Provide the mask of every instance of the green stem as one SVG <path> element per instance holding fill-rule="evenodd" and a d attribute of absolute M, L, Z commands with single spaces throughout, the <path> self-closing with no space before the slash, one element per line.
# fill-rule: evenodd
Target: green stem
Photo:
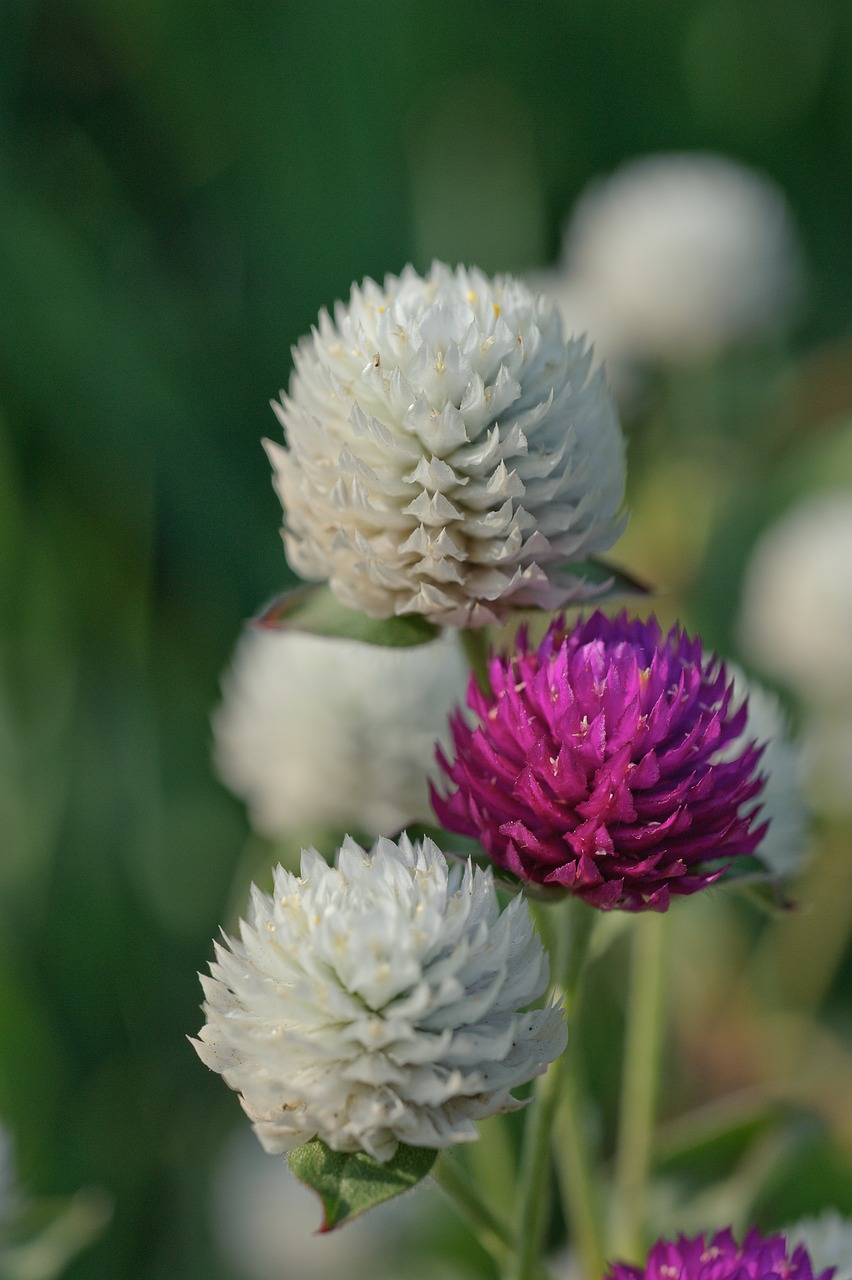
<path fill-rule="evenodd" d="M 665 916 L 648 913 L 636 918 L 631 951 L 631 975 L 627 1009 L 627 1022 L 615 1167 L 615 1191 L 610 1243 L 613 1255 L 636 1260 L 642 1253 L 648 1181 L 650 1172 L 658 1081 L 665 987 L 665 948 L 667 920 Z"/>
<path fill-rule="evenodd" d="M 469 1222 L 484 1249 L 502 1266 L 514 1248 L 514 1243 L 510 1230 L 485 1201 L 458 1158 L 449 1151 L 444 1151 L 439 1157 L 431 1172 L 434 1179 L 455 1204 Z"/>
<path fill-rule="evenodd" d="M 565 1089 L 566 1073 L 573 1063 L 573 1055 L 563 1054 L 537 1082 L 525 1130 L 520 1169 L 519 1204 L 516 1234 L 517 1252 L 504 1274 L 506 1280 L 531 1280 L 537 1273 L 549 1216 L 552 1176 L 550 1150 L 556 1113 Z M 574 912 L 569 912 L 567 904 L 562 903 L 549 910 L 559 913 L 551 957 L 555 992 L 562 995 L 569 1016 L 574 1009 L 579 982 L 586 956 L 588 939 L 594 920 L 594 913 L 582 903 L 576 903 Z"/>
<path fill-rule="evenodd" d="M 489 644 L 489 636 L 486 628 L 462 628 L 459 633 L 460 640 L 471 670 L 475 676 L 481 690 L 487 693 L 490 689 L 490 680 L 488 670 Z"/>
<path fill-rule="evenodd" d="M 554 1150 L 564 1212 L 568 1226 L 571 1245 L 579 1261 L 581 1274 L 594 1280 L 604 1275 L 606 1259 L 603 1244 L 599 1201 L 583 1118 L 583 1109 L 576 1049 L 570 1044 L 566 1054 L 575 1056 L 575 1061 L 565 1073 L 563 1091 L 556 1119 Z"/>

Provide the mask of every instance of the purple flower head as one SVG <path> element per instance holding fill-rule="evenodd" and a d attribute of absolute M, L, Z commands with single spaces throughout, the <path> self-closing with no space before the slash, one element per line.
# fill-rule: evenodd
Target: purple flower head
<path fill-rule="evenodd" d="M 597 907 L 666 910 L 671 895 L 686 895 L 715 881 L 734 857 L 754 852 L 767 826 L 753 827 L 759 806 L 748 806 L 764 785 L 756 770 L 763 749 L 752 741 L 730 750 L 745 728 L 747 704 L 731 711 L 733 685 L 721 662 L 676 626 L 663 638 L 657 619 L 631 620 L 624 613 L 613 620 L 598 612 L 570 629 L 558 618 L 537 649 L 530 648 L 526 631 L 519 632 L 514 653 L 490 658 L 489 673 L 492 692 L 482 692 L 471 678 L 466 701 L 480 721 L 472 728 L 458 710 L 450 719 L 456 756 L 451 764 L 439 750 L 439 764 L 456 789 L 444 797 L 433 789 L 433 808 L 446 829 L 478 839 L 496 865 L 525 881 L 570 892 Z"/>
<path fill-rule="evenodd" d="M 676 1242 L 660 1241 L 652 1247 L 645 1268 L 618 1263 L 612 1264 L 607 1280 L 831 1280 L 835 1268 L 829 1268 L 815 1275 L 812 1262 L 806 1249 L 802 1244 L 789 1251 L 785 1236 L 781 1234 L 764 1237 L 753 1227 L 739 1246 L 727 1228 L 706 1241 L 704 1235 L 691 1239 L 680 1237 Z"/>

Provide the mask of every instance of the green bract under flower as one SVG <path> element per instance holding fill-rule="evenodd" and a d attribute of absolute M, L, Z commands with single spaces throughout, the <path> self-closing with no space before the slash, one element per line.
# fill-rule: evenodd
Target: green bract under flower
<path fill-rule="evenodd" d="M 468 627 L 503 621 L 515 607 L 555 608 L 593 592 L 580 576 L 560 568 L 610 548 L 623 527 L 621 508 L 625 478 L 624 443 L 602 372 L 591 372 L 591 356 L 581 339 L 566 342 L 555 306 L 508 276 L 490 280 L 477 271 L 435 264 L 425 280 L 408 267 L 400 276 L 353 287 L 348 306 L 340 303 L 294 351 L 295 371 L 288 394 L 274 406 L 288 439 L 286 448 L 266 442 L 285 516 L 284 536 L 291 565 L 306 579 L 327 579 L 341 603 L 375 617 L 417 612 L 436 622 Z"/>
<path fill-rule="evenodd" d="M 382 838 L 370 853 L 347 839 L 333 869 L 313 850 L 303 853 L 300 878 L 278 867 L 272 897 L 253 889 L 250 919 L 241 925 L 241 938 L 217 947 L 210 978 L 203 978 L 207 1023 L 194 1043 L 202 1060 L 236 1090 L 267 1152 L 284 1152 L 317 1136 L 336 1152 L 365 1151 L 381 1162 L 392 1158 L 399 1143 L 437 1149 L 477 1137 L 473 1121 L 520 1106 L 509 1091 L 541 1073 L 565 1047 L 566 1031 L 559 1006 L 521 1012 L 547 988 L 548 965 L 526 903 L 519 896 L 501 915 L 490 873 L 448 863 L 430 840 L 414 845 L 404 835 L 398 844 Z"/>

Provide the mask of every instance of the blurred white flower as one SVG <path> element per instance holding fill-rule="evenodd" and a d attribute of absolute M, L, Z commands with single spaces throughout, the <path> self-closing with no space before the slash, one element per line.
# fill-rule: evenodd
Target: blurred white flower
<path fill-rule="evenodd" d="M 802 1220 L 784 1231 L 791 1246 L 804 1244 L 812 1260 L 814 1276 L 829 1267 L 837 1268 L 833 1280 L 852 1280 L 852 1220 L 842 1217 L 837 1211 L 829 1210 L 817 1216 Z"/>
<path fill-rule="evenodd" d="M 744 579 L 739 624 L 741 640 L 745 651 L 761 669 L 784 682 L 807 703 L 834 710 L 840 704 L 852 708 L 852 490 L 818 494 L 799 504 L 765 532 L 754 549 Z"/>
<path fill-rule="evenodd" d="M 784 879 L 794 876 L 802 867 L 808 852 L 809 811 L 803 788 L 802 748 L 792 739 L 786 715 L 778 698 L 731 663 L 726 663 L 728 673 L 734 680 L 733 710 L 747 697 L 748 701 L 747 721 L 741 735 L 728 749 L 727 755 L 732 758 L 742 751 L 744 742 L 755 740 L 765 746 L 758 770 L 767 779 L 761 797 L 761 810 L 758 823 L 769 820 L 768 830 L 756 852 L 774 876 Z"/>
<path fill-rule="evenodd" d="M 590 593 L 587 585 L 564 567 L 610 547 L 621 531 L 625 471 L 624 444 L 611 398 L 582 341 L 565 342 L 557 309 L 519 281 L 435 264 L 424 280 L 409 267 L 399 276 L 353 286 L 348 306 L 339 302 L 294 352 L 295 370 L 288 394 L 274 407 L 287 436 L 287 448 L 266 441 L 285 515 L 284 536 L 290 563 L 305 579 L 326 579 L 343 605 L 377 617 L 414 612 L 441 623 L 471 627 L 504 621 L 514 607 L 554 608 Z"/>
<path fill-rule="evenodd" d="M 797 239 L 785 196 L 770 179 L 719 155 L 682 153 L 651 155 L 629 162 L 611 176 L 593 183 L 577 203 L 566 233 L 561 267 L 572 288 L 594 298 L 601 338 L 618 354 L 675 363 L 707 358 L 730 345 L 774 332 L 789 320 L 801 293 L 803 272 Z"/>
<path fill-rule="evenodd" d="M 241 925 L 241 939 L 217 945 L 210 978 L 204 978 L 206 1024 L 194 1044 L 201 1058 L 237 1092 L 264 1148 L 271 1153 L 286 1151 L 316 1136 L 339 1152 L 363 1150 L 382 1162 L 392 1157 L 399 1142 L 438 1149 L 477 1137 L 473 1120 L 520 1106 L 509 1090 L 543 1072 L 564 1049 L 567 1034 L 559 1005 L 522 1013 L 546 988 L 548 964 L 524 899 L 518 896 L 501 915 L 490 872 L 448 862 L 431 840 L 413 845 L 404 834 L 398 845 L 383 837 L 369 854 L 347 838 L 332 869 L 314 850 L 303 852 L 300 879 L 278 866 L 271 897 L 253 888 L 250 921 Z"/>
<path fill-rule="evenodd" d="M 213 715 L 216 766 L 224 782 L 248 803 L 251 824 L 270 837 L 322 827 L 356 830 L 371 836 L 393 834 L 412 822 L 434 822 L 427 781 L 436 774 L 435 742 L 448 743 L 448 713 L 464 697 L 468 678 L 467 664 L 454 633 L 412 648 L 392 648 L 298 632 L 249 627 L 239 642 L 232 667 L 223 681 L 223 700 Z"/>

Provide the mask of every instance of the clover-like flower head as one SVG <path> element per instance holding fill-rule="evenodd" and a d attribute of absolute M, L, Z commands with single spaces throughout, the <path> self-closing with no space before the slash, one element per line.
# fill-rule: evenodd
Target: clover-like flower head
<path fill-rule="evenodd" d="M 592 588 L 566 567 L 610 547 L 623 527 L 624 443 L 602 372 L 591 372 L 591 356 L 581 339 L 566 342 L 555 306 L 510 277 L 487 278 L 478 271 L 435 264 L 425 279 L 408 267 L 400 276 L 353 286 L 349 303 L 320 314 L 318 326 L 294 351 L 295 370 L 288 393 L 274 407 L 286 433 L 286 448 L 266 442 L 285 516 L 284 537 L 291 565 L 306 579 L 327 579 L 342 604 L 376 617 L 416 612 L 439 623 L 474 627 L 504 620 L 515 607 L 557 608 L 569 600 L 588 596 Z"/>
<path fill-rule="evenodd" d="M 456 789 L 445 797 L 433 790 L 433 806 L 444 828 L 478 838 L 496 865 L 526 881 L 567 891 L 600 908 L 667 909 L 671 895 L 686 895 L 717 880 L 733 857 L 754 852 L 766 828 L 753 826 L 757 808 L 749 805 L 764 783 L 756 771 L 762 748 L 745 740 L 731 757 L 730 745 L 742 737 L 748 714 L 747 701 L 732 709 L 733 685 L 720 661 L 676 626 L 663 638 L 658 622 L 595 614 L 568 631 L 559 619 L 536 650 L 521 630 L 514 654 L 493 657 L 488 665 L 492 692 L 484 693 L 471 679 L 467 702 L 480 721 L 472 728 L 458 711 L 451 720 L 456 758 L 450 763 L 439 751 L 439 763 Z"/>
<path fill-rule="evenodd" d="M 566 1030 L 559 1005 L 523 1012 L 546 988 L 549 967 L 526 903 L 518 896 L 501 915 L 490 873 L 457 864 L 450 868 L 434 842 L 413 843 L 404 835 L 397 844 L 383 837 L 369 853 L 348 838 L 332 868 L 314 850 L 303 852 L 300 878 L 278 867 L 271 897 L 253 888 L 250 919 L 241 925 L 241 937 L 217 947 L 210 977 L 204 979 L 206 1024 L 194 1044 L 202 1060 L 236 1090 L 262 1144 L 268 1152 L 283 1152 L 316 1137 L 338 1152 L 365 1151 L 380 1161 L 391 1159 L 399 1144 L 440 1148 L 477 1137 L 473 1121 L 519 1106 L 510 1089 L 538 1075 L 565 1048 Z"/>
<path fill-rule="evenodd" d="M 677 1241 L 658 1241 L 651 1250 L 645 1267 L 615 1263 L 611 1267 L 606 1280 L 780 1280 L 831 1280 L 833 1268 L 817 1273 L 804 1246 L 790 1247 L 783 1233 L 765 1237 L 753 1227 L 739 1246 L 729 1230 L 720 1231 L 710 1239 L 700 1235 L 694 1238 L 679 1237 Z"/>

